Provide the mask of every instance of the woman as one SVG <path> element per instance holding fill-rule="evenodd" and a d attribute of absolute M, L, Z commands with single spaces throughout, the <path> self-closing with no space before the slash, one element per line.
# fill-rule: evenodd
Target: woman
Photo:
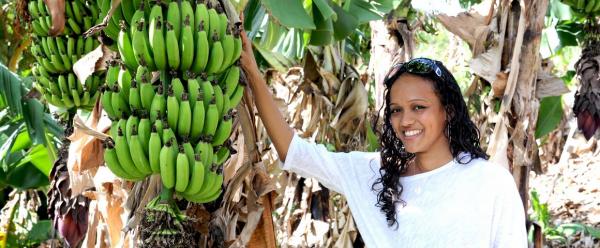
<path fill-rule="evenodd" d="M 243 32 L 244 51 L 241 61 L 254 96 L 259 115 L 274 145 L 285 170 L 293 171 L 304 177 L 313 177 L 329 188 L 343 194 L 346 198 L 357 226 L 367 247 L 527 247 L 524 210 L 514 181 L 510 173 L 502 167 L 487 162 L 488 155 L 480 148 L 478 130 L 469 118 L 467 109 L 456 81 L 448 70 L 438 61 L 422 58 L 393 66 L 385 80 L 385 106 L 383 131 L 380 136 L 382 152 L 360 152 L 340 153 L 328 152 L 324 146 L 309 143 L 296 135 L 278 110 L 254 60 L 251 45 Z"/>

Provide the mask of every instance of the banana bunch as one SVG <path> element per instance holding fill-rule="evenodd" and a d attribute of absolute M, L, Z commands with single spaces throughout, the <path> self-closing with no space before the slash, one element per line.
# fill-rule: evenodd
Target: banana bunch
<path fill-rule="evenodd" d="M 581 14 L 593 16 L 599 14 L 600 10 L 600 0 L 562 0 L 561 2 L 565 4 L 570 6 L 573 10 Z"/>
<path fill-rule="evenodd" d="M 169 2 L 168 4 L 160 2 L 151 6 L 142 0 L 137 6 L 136 1 L 130 2 L 121 1 L 122 16 L 118 17 L 113 16 L 110 26 L 120 26 L 117 37 L 119 54 L 128 69 L 133 70 L 140 65 L 146 66 L 152 71 L 177 71 L 182 77 L 190 72 L 196 74 L 206 73 L 209 75 L 222 73 L 239 59 L 242 49 L 242 44 L 239 35 L 239 30 L 229 25 L 228 18 L 217 4 L 217 8 L 212 8 L 212 4 L 196 3 L 186 0 Z"/>
<path fill-rule="evenodd" d="M 211 202 L 221 194 L 222 175 L 219 168 L 229 157 L 231 153 L 229 138 L 233 129 L 234 109 L 243 97 L 244 86 L 239 84 L 240 70 L 237 64 L 231 66 L 219 78 L 203 75 L 196 77 L 190 72 L 185 79 L 177 77 L 177 73 L 167 73 L 161 70 L 159 79 L 152 81 L 152 72 L 147 66 L 138 65 L 135 71 L 130 71 L 124 63 L 111 62 L 107 68 L 105 85 L 100 88 L 103 92 L 100 101 L 109 118 L 113 120 L 110 132 L 112 138 L 105 143 L 105 159 L 107 166 L 116 175 L 127 180 L 138 181 L 152 174 L 160 174 L 164 187 L 170 189 L 175 188 L 175 192 L 190 201 L 197 202 Z"/>
<path fill-rule="evenodd" d="M 84 39 L 82 36 L 74 37 L 73 36 L 45 37 L 34 37 L 35 42 L 31 46 L 31 51 L 39 65 L 43 67 L 43 71 L 52 74 L 63 74 L 71 72 L 73 64 L 83 56 L 96 48 L 99 44 L 98 40 L 91 38 Z"/>
<path fill-rule="evenodd" d="M 80 35 L 98 22 L 99 10 L 95 1 L 77 0 L 65 1 L 65 27 L 61 35 L 54 37 L 49 37 L 49 29 L 53 26 L 49 11 L 43 0 L 32 0 L 27 3 L 28 11 L 32 18 L 33 40 L 31 51 L 37 62 L 31 70 L 36 79 L 35 88 L 41 92 L 47 102 L 57 107 L 69 109 L 76 108 L 91 109 L 100 95 L 99 91 L 104 81 L 100 72 L 88 77 L 85 82 L 79 82 L 72 69 L 73 64 L 88 53 L 92 51 L 99 45 L 99 41 L 94 37 L 85 38 Z"/>
<path fill-rule="evenodd" d="M 65 25 L 62 35 L 80 35 L 98 22 L 99 10 L 95 1 L 73 0 L 69 1 L 65 1 Z M 52 19 L 49 11 L 43 0 L 33 0 L 28 2 L 28 11 L 32 18 L 31 27 L 35 35 L 42 36 L 49 36 L 49 30 L 52 26 Z"/>

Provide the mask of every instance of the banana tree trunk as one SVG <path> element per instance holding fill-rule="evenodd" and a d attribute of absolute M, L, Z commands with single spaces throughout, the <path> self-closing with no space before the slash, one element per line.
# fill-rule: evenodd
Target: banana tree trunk
<path fill-rule="evenodd" d="M 375 81 L 375 94 L 376 108 L 378 111 L 383 104 L 383 93 L 384 89 L 383 80 L 391 65 L 395 63 L 407 61 L 412 58 L 414 47 L 414 36 L 412 31 L 405 19 L 397 18 L 389 16 L 382 20 L 370 21 L 371 33 L 371 58 L 369 64 L 369 70 Z"/>

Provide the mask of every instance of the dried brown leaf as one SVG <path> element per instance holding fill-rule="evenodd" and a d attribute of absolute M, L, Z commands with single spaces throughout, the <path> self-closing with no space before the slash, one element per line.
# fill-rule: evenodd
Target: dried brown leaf
<path fill-rule="evenodd" d="M 545 71 L 538 71 L 537 77 L 538 81 L 536 85 L 536 97 L 540 99 L 544 97 L 553 96 L 559 96 L 566 93 L 570 91 L 566 86 L 564 82 L 561 78 L 557 77 L 556 76 Z"/>
<path fill-rule="evenodd" d="M 50 14 L 52 21 L 52 25 L 49 29 L 49 34 L 52 36 L 57 36 L 63 33 L 65 25 L 65 0 L 44 0 Z"/>
<path fill-rule="evenodd" d="M 504 72 L 498 72 L 496 76 L 496 80 L 492 82 L 493 95 L 496 97 L 501 97 L 504 93 L 506 86 L 507 82 L 508 74 Z"/>
<path fill-rule="evenodd" d="M 73 70 L 79 80 L 80 84 L 81 83 L 85 82 L 90 75 L 97 71 L 104 70 L 106 69 L 106 62 L 113 59 L 117 58 L 117 53 L 113 51 L 107 46 L 101 44 L 95 49 L 82 57 L 76 62 L 73 65 Z"/>

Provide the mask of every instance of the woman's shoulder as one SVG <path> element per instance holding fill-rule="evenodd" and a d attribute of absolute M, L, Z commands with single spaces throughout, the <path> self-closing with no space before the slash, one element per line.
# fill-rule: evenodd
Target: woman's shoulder
<path fill-rule="evenodd" d="M 456 159 L 459 168 L 463 170 L 468 171 L 471 177 L 480 179 L 489 183 L 496 184 L 505 185 L 510 183 L 514 184 L 514 180 L 511 173 L 508 169 L 486 159 L 482 158 L 474 158 L 469 155 L 463 153 L 461 158 L 460 154 Z"/>

